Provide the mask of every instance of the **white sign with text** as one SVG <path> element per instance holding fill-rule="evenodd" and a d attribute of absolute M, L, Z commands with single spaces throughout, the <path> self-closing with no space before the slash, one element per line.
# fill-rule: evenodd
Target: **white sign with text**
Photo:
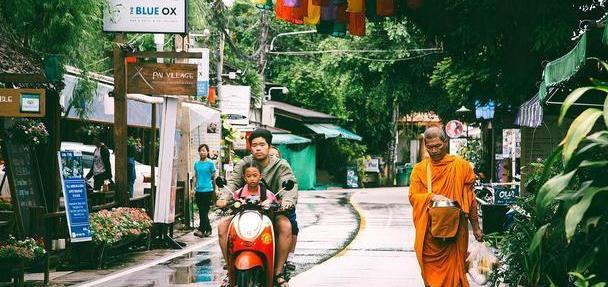
<path fill-rule="evenodd" d="M 127 32 L 150 33 L 187 33 L 187 11 L 186 0 L 108 0 L 108 4 L 104 11 L 104 16 L 103 31 L 110 32 Z"/>
<path fill-rule="evenodd" d="M 223 115 L 227 115 L 227 120 L 230 124 L 239 125 L 249 125 L 249 118 L 251 95 L 251 86 L 222 85 L 220 91 L 220 109 Z"/>

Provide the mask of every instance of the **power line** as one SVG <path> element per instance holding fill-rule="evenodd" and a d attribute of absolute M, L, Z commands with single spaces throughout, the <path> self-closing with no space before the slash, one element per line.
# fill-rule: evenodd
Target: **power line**
<path fill-rule="evenodd" d="M 428 53 L 415 56 L 411 57 L 404 58 L 386 59 L 376 59 L 358 56 L 351 56 L 354 58 L 367 61 L 384 62 L 388 62 L 407 61 L 416 59 L 435 54 L 439 54 L 442 52 L 430 52 L 432 53 Z"/>
<path fill-rule="evenodd" d="M 370 50 L 362 49 L 364 50 L 341 49 L 324 50 L 308 51 L 269 51 L 268 54 L 283 55 L 308 55 L 321 54 L 332 53 L 336 54 L 343 53 L 385 53 L 408 52 L 423 52 L 427 51 L 434 52 L 442 52 L 442 48 L 423 48 L 419 49 L 415 49 L 395 50 Z"/>

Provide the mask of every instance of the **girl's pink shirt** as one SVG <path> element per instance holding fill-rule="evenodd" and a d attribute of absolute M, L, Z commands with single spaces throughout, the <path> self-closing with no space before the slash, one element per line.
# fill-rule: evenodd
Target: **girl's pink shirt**
<path fill-rule="evenodd" d="M 247 198 L 251 196 L 252 196 L 248 189 L 248 187 L 249 186 L 245 185 L 242 190 L 241 194 L 241 198 Z M 269 190 L 267 190 L 266 193 L 267 199 L 272 200 L 270 201 L 275 201 L 277 200 L 275 195 Z M 234 195 L 234 200 L 239 199 L 239 192 L 236 192 Z"/>

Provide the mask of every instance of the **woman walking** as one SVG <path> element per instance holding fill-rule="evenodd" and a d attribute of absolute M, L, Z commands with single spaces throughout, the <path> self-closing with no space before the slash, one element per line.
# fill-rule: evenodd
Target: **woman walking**
<path fill-rule="evenodd" d="M 199 210 L 199 216 L 200 220 L 199 229 L 193 234 L 200 237 L 210 236 L 212 231 L 209 220 L 208 214 L 212 201 L 214 190 L 214 186 L 213 179 L 216 173 L 216 167 L 212 160 L 208 159 L 209 151 L 209 147 L 205 144 L 201 144 L 198 149 L 200 160 L 194 164 L 195 178 L 195 200 Z"/>

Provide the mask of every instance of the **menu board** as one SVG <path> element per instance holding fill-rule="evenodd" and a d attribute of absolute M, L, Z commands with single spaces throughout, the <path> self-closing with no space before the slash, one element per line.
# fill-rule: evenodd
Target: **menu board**
<path fill-rule="evenodd" d="M 15 210 L 17 214 L 18 222 L 20 229 L 24 235 L 31 235 L 34 217 L 33 219 L 31 215 L 31 208 L 39 206 L 45 207 L 41 180 L 37 160 L 29 146 L 13 142 L 5 141 L 7 168 L 9 176 L 9 181 L 11 189 L 11 196 L 16 203 Z"/>

